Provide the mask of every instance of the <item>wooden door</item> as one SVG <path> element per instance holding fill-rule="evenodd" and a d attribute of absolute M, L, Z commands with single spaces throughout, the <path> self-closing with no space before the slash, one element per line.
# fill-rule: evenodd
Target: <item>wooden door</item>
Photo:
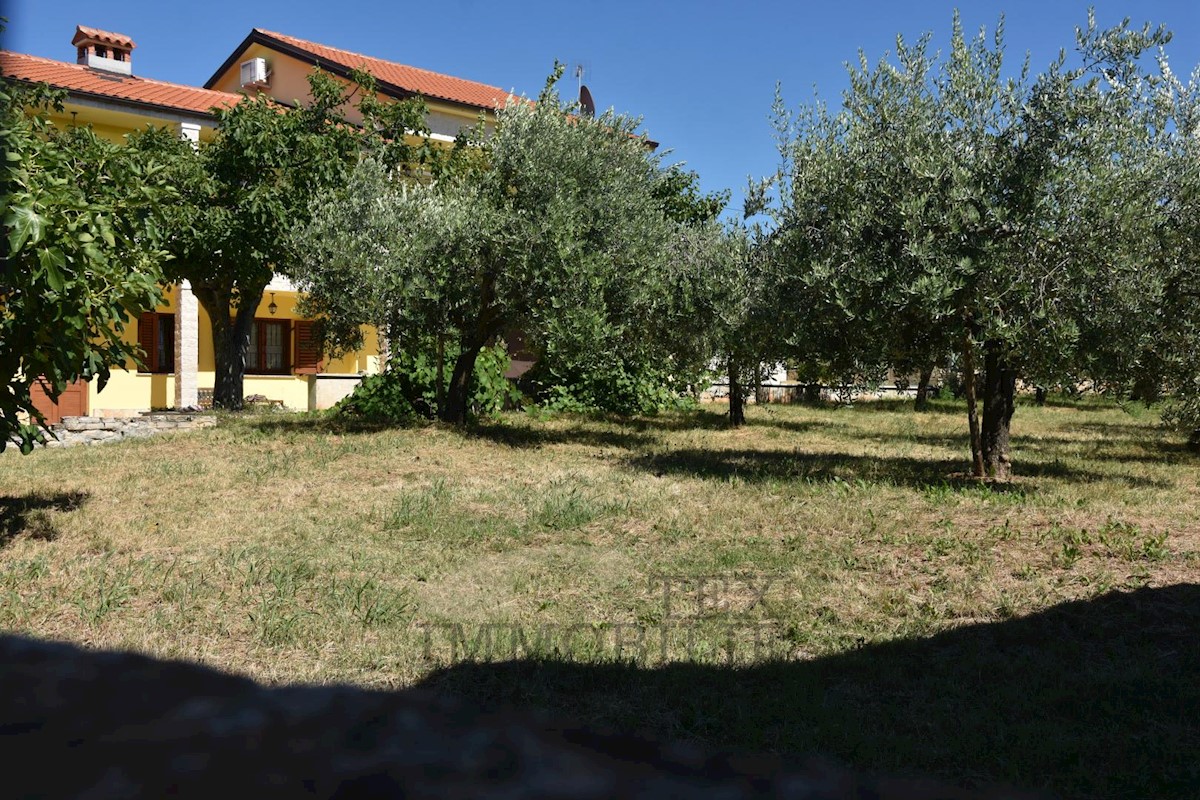
<path fill-rule="evenodd" d="M 34 407 L 42 413 L 47 424 L 55 424 L 61 421 L 64 416 L 84 416 L 88 414 L 88 383 L 82 379 L 69 385 L 59 397 L 56 403 L 51 399 L 40 381 L 35 381 L 31 388 L 31 397 Z"/>

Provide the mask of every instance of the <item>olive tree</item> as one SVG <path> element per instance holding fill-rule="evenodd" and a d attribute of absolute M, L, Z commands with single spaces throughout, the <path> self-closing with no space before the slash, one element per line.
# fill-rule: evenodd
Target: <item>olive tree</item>
<path fill-rule="evenodd" d="M 780 214 L 779 247 L 800 327 L 821 350 L 844 364 L 931 363 L 953 345 L 964 373 L 974 474 L 1006 479 L 1011 475 L 1010 434 L 1018 376 L 1071 375 L 1082 367 L 1100 373 L 1117 360 L 1093 358 L 1086 343 L 1103 337 L 1112 353 L 1129 353 L 1144 345 L 1144 328 L 1134 323 L 1158 290 L 1144 227 L 1155 201 L 1137 56 L 1170 38 L 1164 30 L 1098 29 L 1093 20 L 1076 34 L 1080 65 L 1068 68 L 1064 56 L 1033 77 L 1027 61 L 1013 76 L 1006 76 L 1002 20 L 992 35 L 965 36 L 956 14 L 949 53 L 939 64 L 928 54 L 927 37 L 910 46 L 898 39 L 896 56 L 872 66 L 862 57 L 837 114 L 816 105 L 800 115 L 785 146 L 788 189 Z"/>
<path fill-rule="evenodd" d="M 1163 162 L 1157 173 L 1161 179 L 1161 260 L 1168 270 L 1167 283 L 1158 313 L 1149 321 L 1157 334 L 1164 376 L 1174 395 L 1166 413 L 1167 420 L 1191 433 L 1190 445 L 1200 449 L 1200 66 L 1186 81 L 1174 74 L 1164 58 L 1160 61 L 1163 80 L 1158 92 L 1158 101 L 1171 122 L 1162 128 L 1160 147 Z"/>
<path fill-rule="evenodd" d="M 328 319 L 327 333 L 334 345 L 352 346 L 363 324 L 383 330 L 392 348 L 406 349 L 450 342 L 455 362 L 437 414 L 455 424 L 466 421 L 474 363 L 484 345 L 517 328 L 536 346 L 586 332 L 597 348 L 648 348 L 655 343 L 640 333 L 665 305 L 663 267 L 674 227 L 657 192 L 665 172 L 632 119 L 610 111 L 594 119 L 571 113 L 554 90 L 562 68 L 558 68 L 535 103 L 514 99 L 497 112 L 495 130 L 486 136 L 481 126 L 460 137 L 451 168 L 434 181 L 413 180 L 373 158 L 361 161 L 344 189 L 319 194 L 311 208 L 311 222 L 299 234 L 308 246 L 295 273 L 311 308 Z"/>
<path fill-rule="evenodd" d="M 694 391 L 709 377 L 714 349 L 712 308 L 709 293 L 716 266 L 714 245 L 719 244 L 717 219 L 728 200 L 728 192 L 703 193 L 698 174 L 677 163 L 663 170 L 655 181 L 653 195 L 673 230 L 657 270 L 651 273 L 658 288 L 639 295 L 644 305 L 630 305 L 620 314 L 580 319 L 569 314 L 539 335 L 536 364 L 522 381 L 538 401 L 552 408 L 601 411 L 620 414 L 652 413 L 681 404 L 685 392 Z"/>

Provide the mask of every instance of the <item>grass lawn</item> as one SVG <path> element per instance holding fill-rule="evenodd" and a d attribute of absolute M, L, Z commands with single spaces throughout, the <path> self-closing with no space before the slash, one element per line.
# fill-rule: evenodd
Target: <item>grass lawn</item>
<path fill-rule="evenodd" d="M 904 404 L 877 401 L 848 408 L 750 407 L 748 427 L 730 432 L 714 411 L 619 422 L 512 415 L 464 433 L 433 427 L 408 430 L 350 429 L 318 416 L 269 414 L 225 421 L 215 429 L 117 444 L 0 457 L 0 629 L 200 661 L 269 681 L 349 682 L 380 687 L 423 685 L 473 698 L 483 705 L 520 702 L 567 713 L 609 728 L 699 740 L 730 747 L 822 754 L 863 769 L 942 775 L 969 784 L 998 781 L 1082 797 L 1179 797 L 1200 792 L 1200 461 L 1147 410 L 1099 404 L 1020 406 L 1014 419 L 1016 481 L 994 488 L 966 480 L 965 411 L 947 401 L 918 416 Z"/>

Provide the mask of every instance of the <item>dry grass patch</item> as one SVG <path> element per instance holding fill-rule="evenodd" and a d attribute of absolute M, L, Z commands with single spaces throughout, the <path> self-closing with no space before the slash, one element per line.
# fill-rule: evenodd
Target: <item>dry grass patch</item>
<path fill-rule="evenodd" d="M 971 774 L 1104 796 L 1135 786 L 1143 796 L 1181 785 L 1182 746 L 1196 742 L 1195 726 L 1155 720 L 1113 698 L 1125 691 L 1157 691 L 1169 708 L 1196 693 L 1164 672 L 1200 665 L 1166 628 L 1131 611 L 1114 634 L 1139 643 L 1160 628 L 1166 637 L 1103 652 L 1091 610 L 1113 592 L 1169 592 L 1196 581 L 1200 547 L 1199 463 L 1148 411 L 1095 404 L 1019 408 L 1015 421 L 1016 481 L 993 487 L 967 480 L 963 408 L 947 401 L 919 416 L 900 403 L 865 403 L 852 408 L 752 407 L 748 427 L 730 432 L 712 411 L 621 422 L 512 415 L 463 433 L 436 427 L 407 430 L 346 427 L 326 417 L 266 415 L 227 420 L 214 429 L 119 444 L 0 457 L 0 625 L 9 630 L 197 660 L 271 681 L 347 681 L 385 687 L 429 682 L 490 701 L 516 699 L 570 710 L 602 723 L 735 745 L 824 751 L 869 768 L 918 768 L 954 776 Z M 1107 763 L 1128 757 L 1102 725 L 1139 725 L 1159 754 L 1139 768 L 1028 767 L 1039 756 L 1011 743 L 1017 729 L 972 681 L 986 673 L 1011 705 L 1032 702 L 1051 722 L 1021 735 L 1062 740 Z M 1065 721 L 1096 694 L 1109 698 L 1115 714 L 1078 731 Z M 1072 603 L 1090 631 L 1029 623 Z M 1043 682 L 1056 671 L 1078 678 L 1079 704 Z M 952 730 L 968 717 L 991 726 L 962 737 Z M 913 666 L 922 660 L 945 685 L 934 685 Z M 1009 650 L 981 646 L 976 630 L 989 642 L 1014 641 Z M 1194 609 L 1172 594 L 1170 608 Z"/>

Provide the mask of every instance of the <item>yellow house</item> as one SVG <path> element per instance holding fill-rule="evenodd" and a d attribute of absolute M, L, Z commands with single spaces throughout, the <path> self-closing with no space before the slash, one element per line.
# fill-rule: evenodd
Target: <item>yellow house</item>
<path fill-rule="evenodd" d="M 481 113 L 487 115 L 508 102 L 510 94 L 501 88 L 437 73 L 312 42 L 278 33 L 255 28 L 205 83 L 205 88 L 230 93 L 258 91 L 287 104 L 309 100 L 307 76 L 317 67 L 346 82 L 352 70 L 359 69 L 369 72 L 378 82 L 378 96 L 382 99 L 401 99 L 418 95 L 424 98 L 429 109 L 427 121 L 434 140 L 452 143 L 462 127 L 476 123 Z M 357 109 L 347 107 L 344 115 L 349 122 L 361 122 Z"/>
<path fill-rule="evenodd" d="M 381 98 L 425 97 L 430 110 L 429 124 L 434 140 L 452 142 L 460 129 L 508 102 L 509 93 L 495 87 L 374 58 L 255 28 L 201 88 L 143 78 L 133 73 L 132 56 L 136 44 L 124 35 L 78 25 L 71 43 L 77 59 L 72 63 L 0 50 L 0 73 L 9 81 L 49 84 L 68 93 L 64 110 L 51 118 L 59 126 L 90 125 L 100 135 L 115 141 L 147 125 L 168 127 L 194 143 L 210 140 L 216 131 L 213 109 L 236 104 L 248 92 L 263 92 L 287 104 L 308 99 L 307 76 L 316 66 L 345 81 L 356 67 L 374 74 Z M 148 357 L 144 370 L 131 363 L 114 373 L 102 393 L 95 384 L 79 383 L 54 404 L 42 396 L 38 406 L 52 423 L 64 415 L 125 416 L 156 408 L 184 408 L 203 404 L 216 380 L 210 320 L 186 282 L 165 288 L 163 305 L 140 319 L 126 335 L 137 338 Z M 260 395 L 291 409 L 324 409 L 353 390 L 363 375 L 377 372 L 382 364 L 377 336 L 368 330 L 364 349 L 339 359 L 326 359 L 310 345 L 311 323 L 295 311 L 299 292 L 279 274 L 271 281 L 257 310 L 248 353 L 244 389 L 246 396 Z M 347 109 L 347 120 L 357 122 L 355 109 Z"/>

